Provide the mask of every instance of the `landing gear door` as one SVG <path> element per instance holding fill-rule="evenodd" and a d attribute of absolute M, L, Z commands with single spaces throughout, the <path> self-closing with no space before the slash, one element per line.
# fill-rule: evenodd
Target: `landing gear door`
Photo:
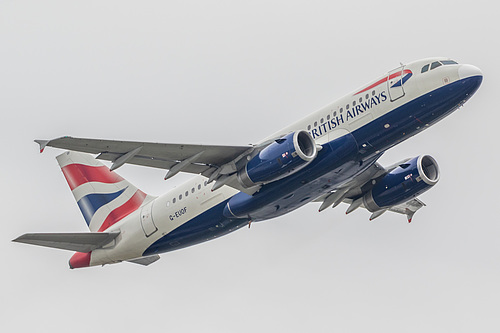
<path fill-rule="evenodd" d="M 400 98 L 402 98 L 405 94 L 403 86 L 404 66 L 402 66 L 390 72 L 389 72 L 387 81 L 388 89 L 389 94 L 391 102 L 393 102 Z"/>
<path fill-rule="evenodd" d="M 154 223 L 152 213 L 152 208 L 154 201 L 152 201 L 146 205 L 141 208 L 141 213 L 140 215 L 142 228 L 144 232 L 146 237 L 150 236 L 158 230 L 155 224 Z"/>

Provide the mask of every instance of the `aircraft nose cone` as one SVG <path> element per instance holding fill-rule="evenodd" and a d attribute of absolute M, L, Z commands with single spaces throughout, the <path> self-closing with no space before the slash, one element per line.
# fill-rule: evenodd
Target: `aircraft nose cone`
<path fill-rule="evenodd" d="M 473 77 L 477 76 L 482 77 L 483 75 L 482 71 L 478 68 L 472 65 L 469 65 L 465 64 L 460 66 L 458 70 L 459 78 L 462 79 Z"/>

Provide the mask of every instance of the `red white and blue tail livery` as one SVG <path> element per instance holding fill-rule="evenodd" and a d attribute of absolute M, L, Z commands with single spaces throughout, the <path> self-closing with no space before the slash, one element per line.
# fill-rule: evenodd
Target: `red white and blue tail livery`
<path fill-rule="evenodd" d="M 91 156 L 91 155 L 72 152 L 68 151 L 58 156 L 57 159 L 66 180 L 90 230 L 93 231 L 104 231 L 123 218 L 136 210 L 144 204 L 154 199 L 154 197 L 148 196 L 143 192 Z"/>
<path fill-rule="evenodd" d="M 377 161 L 385 151 L 431 126 L 463 106 L 479 88 L 483 78 L 482 73 L 476 66 L 461 64 L 447 58 L 429 58 L 402 65 L 347 95 L 329 104 L 253 145 L 245 146 L 222 146 L 120 141 L 64 137 L 51 140 L 36 140 L 42 151 L 47 146 L 69 150 L 56 157 L 90 232 L 84 233 L 24 234 L 13 241 L 74 251 L 69 267 L 76 268 L 109 264 L 125 261 L 147 265 L 159 259 L 159 254 L 196 244 L 225 235 L 253 222 L 268 220 L 288 213 L 308 203 L 318 203 L 320 212 L 345 202 L 348 206 L 346 213 L 362 208 L 370 212 L 370 221 L 389 211 L 405 215 L 410 223 L 415 212 L 425 205 L 417 197 L 432 187 L 440 180 L 440 170 L 435 159 L 426 154 L 406 159 L 384 168 Z M 181 172 L 197 174 L 193 179 L 158 197 L 147 195 L 113 171 L 125 163 L 167 169 L 166 180 Z M 112 162 L 110 169 L 96 159 Z"/>

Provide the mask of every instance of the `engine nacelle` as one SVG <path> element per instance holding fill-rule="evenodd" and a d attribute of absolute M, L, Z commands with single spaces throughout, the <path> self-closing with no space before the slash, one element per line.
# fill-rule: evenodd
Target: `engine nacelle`
<path fill-rule="evenodd" d="M 275 181 L 294 173 L 309 164 L 317 155 L 317 150 L 315 142 L 311 135 L 307 131 L 301 130 L 287 135 L 282 138 L 277 140 L 265 148 L 249 161 L 243 169 L 238 172 L 238 178 L 241 184 L 246 187 L 251 187 L 257 184 L 265 183 Z"/>
<path fill-rule="evenodd" d="M 364 205 L 369 211 L 373 212 L 403 203 L 416 197 L 429 189 L 438 182 L 440 175 L 438 166 L 435 160 L 429 155 L 423 155 L 412 159 L 398 167 L 377 181 L 369 192 L 363 196 L 363 201 Z"/>

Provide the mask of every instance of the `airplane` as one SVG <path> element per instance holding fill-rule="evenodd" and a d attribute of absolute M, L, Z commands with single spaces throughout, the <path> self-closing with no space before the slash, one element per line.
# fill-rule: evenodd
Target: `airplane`
<path fill-rule="evenodd" d="M 410 223 L 415 212 L 425 205 L 418 197 L 439 182 L 440 171 L 436 160 L 427 154 L 409 158 L 387 167 L 381 166 L 377 161 L 386 150 L 428 128 L 461 107 L 480 87 L 483 77 L 481 70 L 472 65 L 460 64 L 449 58 L 436 57 L 415 61 L 397 68 L 255 144 L 247 146 L 225 146 L 121 141 L 65 137 L 48 140 L 35 140 L 40 146 L 41 153 L 47 146 L 67 150 L 56 157 L 90 232 L 78 233 L 26 233 L 12 241 L 75 251 L 69 262 L 70 269 L 124 262 L 148 265 L 158 260 L 160 254 L 214 239 L 259 221 L 268 220 L 291 212 L 309 203 L 318 202 L 320 212 L 343 202 L 348 204 L 347 214 L 360 207 L 370 211 L 372 221 L 388 211 L 405 215 Z M 180 172 L 196 174 L 194 178 L 158 197 L 148 195 L 114 172 L 125 163 L 169 170 L 164 177 L 166 181 Z M 98 160 L 111 161 L 109 168 Z"/>

